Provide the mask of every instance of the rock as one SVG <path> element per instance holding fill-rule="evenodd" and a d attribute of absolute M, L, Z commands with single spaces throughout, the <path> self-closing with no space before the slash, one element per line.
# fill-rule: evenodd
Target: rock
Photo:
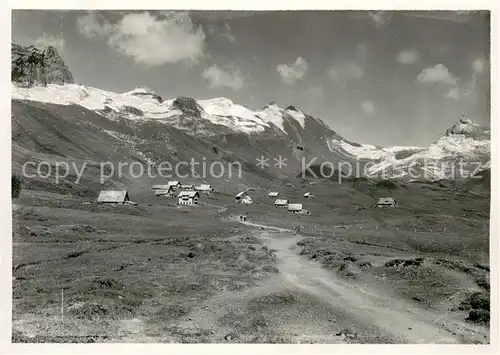
<path fill-rule="evenodd" d="M 60 85 L 67 84 L 75 84 L 74 79 L 69 69 L 55 48 L 51 46 L 44 48 L 38 48 L 34 46 L 25 47 L 16 44 L 12 44 L 11 51 L 12 56 L 11 65 L 11 80 L 22 87 L 43 86 L 50 84 L 56 84 Z"/>

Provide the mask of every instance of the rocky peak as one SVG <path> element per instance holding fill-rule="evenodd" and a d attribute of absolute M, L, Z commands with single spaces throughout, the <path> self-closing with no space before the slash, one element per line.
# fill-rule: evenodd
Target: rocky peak
<path fill-rule="evenodd" d="M 201 111 L 203 110 L 199 105 L 195 99 L 190 97 L 177 97 L 173 102 L 171 107 L 176 108 L 182 111 L 185 115 L 198 118 L 201 118 Z"/>
<path fill-rule="evenodd" d="M 445 135 L 448 136 L 463 136 L 467 138 L 472 138 L 478 140 L 490 139 L 489 131 L 474 122 L 469 118 L 463 114 L 459 121 L 454 124 L 453 126 L 446 130 Z"/>
<path fill-rule="evenodd" d="M 61 85 L 70 83 L 71 84 L 75 83 L 73 76 L 63 60 L 58 53 L 57 49 L 51 46 L 44 48 L 38 48 L 34 46 L 21 46 L 16 44 L 12 44 L 11 52 L 12 56 L 11 65 L 11 80 L 22 87 L 41 86 L 45 86 L 48 84 L 56 84 Z"/>

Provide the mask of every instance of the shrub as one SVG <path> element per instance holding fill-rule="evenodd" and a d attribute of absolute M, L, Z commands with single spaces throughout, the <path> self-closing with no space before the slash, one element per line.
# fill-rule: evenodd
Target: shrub
<path fill-rule="evenodd" d="M 22 185 L 20 177 L 16 175 L 12 175 L 12 198 L 18 198 L 20 194 L 21 190 L 21 185 Z"/>

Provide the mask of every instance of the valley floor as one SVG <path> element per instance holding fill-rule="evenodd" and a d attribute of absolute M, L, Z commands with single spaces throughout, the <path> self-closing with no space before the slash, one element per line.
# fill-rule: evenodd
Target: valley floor
<path fill-rule="evenodd" d="M 151 206 L 106 206 L 89 203 L 83 198 L 59 195 L 38 191 L 23 191 L 21 198 L 13 204 L 13 342 L 159 342 L 214 343 L 489 343 L 489 267 L 487 261 L 487 246 L 463 253 L 454 243 L 466 244 L 461 238 L 470 238 L 470 234 L 421 231 L 415 226 L 406 226 L 399 212 L 374 220 L 371 212 L 361 212 L 347 216 L 330 212 L 328 219 L 311 216 L 291 216 L 280 210 L 269 211 L 262 203 L 246 208 L 215 197 L 208 203 L 193 207 Z M 301 224 L 303 229 L 299 235 L 291 231 L 296 224 Z M 239 221 L 237 215 L 248 213 L 248 222 Z M 337 226 L 341 220 L 348 226 Z"/>

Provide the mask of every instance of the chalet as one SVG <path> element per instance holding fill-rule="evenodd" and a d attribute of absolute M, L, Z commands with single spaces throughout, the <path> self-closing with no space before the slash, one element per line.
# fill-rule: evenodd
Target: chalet
<path fill-rule="evenodd" d="M 289 202 L 287 199 L 276 199 L 274 203 L 274 206 L 277 207 L 287 207 Z"/>
<path fill-rule="evenodd" d="M 182 184 L 178 181 L 174 180 L 175 181 L 169 181 L 168 184 L 170 186 L 175 190 L 176 188 L 180 188 Z"/>
<path fill-rule="evenodd" d="M 244 198 L 245 196 L 249 196 L 248 195 L 246 191 L 241 191 L 243 192 L 239 192 L 235 197 L 236 200 L 240 200 Z"/>
<path fill-rule="evenodd" d="M 279 196 L 279 193 L 277 192 L 269 192 L 268 195 L 268 197 L 273 198 L 273 197 L 275 198 Z"/>
<path fill-rule="evenodd" d="M 397 202 L 394 198 L 390 197 L 386 198 L 379 198 L 378 202 L 375 205 L 375 207 L 395 207 L 397 206 Z"/>
<path fill-rule="evenodd" d="M 313 196 L 310 192 L 308 192 L 304 194 L 303 197 L 306 198 L 314 198 L 314 194 Z"/>
<path fill-rule="evenodd" d="M 119 191 L 101 191 L 97 199 L 98 204 L 99 203 L 124 204 L 129 204 L 136 205 L 136 203 L 132 202 L 129 197 L 128 192 L 125 190 L 121 190 Z"/>
<path fill-rule="evenodd" d="M 194 191 L 195 189 L 194 185 L 190 184 L 182 184 L 180 187 L 181 190 L 186 191 Z"/>
<path fill-rule="evenodd" d="M 153 185 L 150 189 L 155 191 L 158 190 L 168 190 L 172 187 L 170 185 L 166 184 L 167 185 L 163 184 L 165 185 Z"/>
<path fill-rule="evenodd" d="M 206 184 L 202 184 L 200 185 L 195 187 L 195 190 L 202 193 L 209 194 L 215 190 L 210 186 L 212 185 Z"/>
<path fill-rule="evenodd" d="M 248 195 L 244 196 L 241 200 L 241 203 L 244 204 L 251 204 L 253 203 L 252 198 Z"/>
<path fill-rule="evenodd" d="M 194 205 L 198 203 L 199 197 L 199 192 L 195 191 L 181 191 L 178 196 L 178 204 L 181 205 Z"/>
<path fill-rule="evenodd" d="M 164 198 L 173 197 L 175 196 L 175 192 L 173 188 L 172 187 L 167 185 L 162 185 L 166 187 L 163 189 L 155 189 L 155 191 L 154 193 L 156 197 L 162 197 Z"/>
<path fill-rule="evenodd" d="M 304 209 L 302 204 L 288 204 L 288 212 L 295 214 L 309 214 L 309 212 L 308 211 Z"/>

